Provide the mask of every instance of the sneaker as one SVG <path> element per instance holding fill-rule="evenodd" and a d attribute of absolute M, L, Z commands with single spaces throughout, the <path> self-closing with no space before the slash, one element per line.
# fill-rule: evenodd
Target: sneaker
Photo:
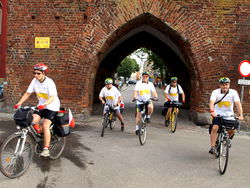
<path fill-rule="evenodd" d="M 49 154 L 49 149 L 43 149 L 42 154 L 41 152 L 40 157 L 47 157 L 51 154 Z"/>
<path fill-rule="evenodd" d="M 212 146 L 209 151 L 210 154 L 216 154 L 216 147 Z"/>
<path fill-rule="evenodd" d="M 150 118 L 146 118 L 147 123 L 150 123 L 151 122 Z"/>
<path fill-rule="evenodd" d="M 124 129 L 124 125 L 121 125 L 121 130 L 123 133 Z"/>
<path fill-rule="evenodd" d="M 135 131 L 136 135 L 139 135 L 139 130 L 137 130 Z"/>

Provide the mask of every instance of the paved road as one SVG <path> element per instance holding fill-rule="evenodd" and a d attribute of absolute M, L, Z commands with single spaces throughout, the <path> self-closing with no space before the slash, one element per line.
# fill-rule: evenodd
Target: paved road
<path fill-rule="evenodd" d="M 206 129 L 197 126 L 188 120 L 188 111 L 182 109 L 179 116 L 180 120 L 175 134 L 170 133 L 170 131 L 163 126 L 162 116 L 160 114 L 163 98 L 162 93 L 160 95 L 161 100 L 155 104 L 155 112 L 152 118 L 152 122 L 148 130 L 148 137 L 145 146 L 140 146 L 138 138 L 134 133 L 134 104 L 130 103 L 133 90 L 133 85 L 128 88 L 124 88 L 123 94 L 126 105 L 126 109 L 124 113 L 126 128 L 124 133 L 120 132 L 120 127 L 118 121 L 115 129 L 111 131 L 107 130 L 103 138 L 100 137 L 101 126 L 100 105 L 97 105 L 95 109 L 96 114 L 90 118 L 79 123 L 68 138 L 66 148 L 60 159 L 54 161 L 40 158 L 35 156 L 32 164 L 29 169 L 22 177 L 12 180 L 7 178 L 0 174 L 0 188 L 25 187 L 23 188 L 35 187 L 39 188 L 46 187 L 56 187 L 65 188 L 69 187 L 98 188 L 115 188 L 119 187 L 130 188 L 136 187 L 145 188 L 161 188 L 172 187 L 181 188 L 185 186 L 199 188 L 204 187 L 227 188 L 232 187 L 249 188 L 250 184 L 250 148 L 249 150 L 250 137 L 245 133 L 237 134 L 233 141 L 233 145 L 230 151 L 230 156 L 228 169 L 225 175 L 221 176 L 218 171 L 218 161 L 212 156 L 208 154 L 209 144 L 209 136 Z M 0 142 L 14 130 L 14 123 L 3 116 L 0 120 Z"/>

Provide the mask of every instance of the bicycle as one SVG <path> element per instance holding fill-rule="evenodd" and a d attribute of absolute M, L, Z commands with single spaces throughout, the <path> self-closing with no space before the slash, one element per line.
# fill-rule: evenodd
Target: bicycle
<path fill-rule="evenodd" d="M 178 116 L 177 110 L 182 104 L 181 102 L 175 101 L 170 101 L 169 104 L 169 108 L 172 108 L 169 115 L 168 112 L 165 116 L 165 126 L 168 127 L 170 125 L 171 132 L 174 133 L 175 133 L 177 126 L 177 114 Z"/>
<path fill-rule="evenodd" d="M 148 109 L 148 105 L 151 100 L 157 101 L 158 100 L 154 98 L 150 98 L 150 99 L 146 101 L 142 101 L 138 99 L 133 100 L 133 102 L 138 101 L 141 103 L 142 103 L 142 110 L 140 111 L 141 115 L 139 126 L 139 135 L 138 133 L 140 144 L 143 145 L 144 145 L 146 141 L 147 133 L 146 129 L 147 125 L 147 121 Z"/>
<path fill-rule="evenodd" d="M 111 131 L 114 127 L 116 120 L 116 115 L 115 111 L 116 111 L 115 107 L 113 105 L 105 103 L 107 104 L 104 105 L 108 106 L 108 109 L 107 107 L 104 115 L 104 118 L 102 124 L 101 138 L 102 136 L 103 138 L 105 129 L 106 128 L 109 126 Z"/>
<path fill-rule="evenodd" d="M 236 117 L 233 118 L 236 120 L 231 120 L 223 119 L 227 116 L 221 117 L 223 116 L 216 116 L 220 119 L 221 123 L 221 128 L 220 126 L 219 130 L 216 142 L 216 158 L 219 158 L 219 170 L 221 175 L 223 175 L 225 172 L 227 168 L 229 156 L 229 143 L 230 145 L 229 136 L 227 130 L 234 130 L 238 128 L 239 123 Z"/>
<path fill-rule="evenodd" d="M 32 107 L 26 106 L 27 107 L 22 107 L 18 109 L 15 113 L 13 117 L 15 121 L 16 125 L 17 131 L 5 139 L 0 148 L 0 170 L 6 177 L 11 178 L 15 178 L 19 177 L 25 173 L 28 169 L 31 163 L 34 152 L 39 155 L 43 149 L 43 135 L 37 133 L 31 124 L 33 119 L 32 115 L 34 111 L 37 111 L 36 107 Z M 66 137 L 60 137 L 55 133 L 54 129 L 55 125 L 54 120 L 50 126 L 51 135 L 50 150 L 50 154 L 49 159 L 55 159 L 59 158 L 63 151 L 65 146 L 66 141 Z M 15 119 L 15 115 L 22 112 L 27 117 L 25 120 Z"/>

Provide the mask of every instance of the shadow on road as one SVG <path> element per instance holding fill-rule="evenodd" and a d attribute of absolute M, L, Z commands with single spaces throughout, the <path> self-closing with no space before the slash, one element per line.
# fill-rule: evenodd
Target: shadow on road
<path fill-rule="evenodd" d="M 93 163 L 88 161 L 85 155 L 84 154 L 85 151 L 91 152 L 92 150 L 81 142 L 81 135 L 75 133 L 78 131 L 82 132 L 89 131 L 90 127 L 86 125 L 87 126 L 81 126 L 81 127 L 76 125 L 76 128 L 72 129 L 71 135 L 67 137 L 66 144 L 64 151 L 62 154 L 61 158 L 60 158 L 56 160 L 51 160 L 47 158 L 41 158 L 37 155 L 34 155 L 33 160 L 33 162 L 38 166 L 36 167 L 40 168 L 43 173 L 51 171 L 51 170 L 56 171 L 56 169 L 60 169 L 60 168 L 62 164 L 62 159 L 65 158 L 69 160 L 78 167 L 85 170 L 87 168 L 87 164 L 93 165 Z M 0 146 L 6 138 L 10 135 L 16 131 L 15 125 L 14 121 L 10 120 L 6 121 L 0 121 Z"/>

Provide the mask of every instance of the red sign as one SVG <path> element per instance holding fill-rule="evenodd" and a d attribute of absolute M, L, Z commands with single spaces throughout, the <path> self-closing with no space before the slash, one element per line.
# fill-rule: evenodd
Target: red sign
<path fill-rule="evenodd" d="M 241 61 L 238 67 L 238 70 L 241 76 L 244 77 L 249 77 L 250 75 L 250 61 L 246 60 L 242 60 L 244 61 Z"/>

